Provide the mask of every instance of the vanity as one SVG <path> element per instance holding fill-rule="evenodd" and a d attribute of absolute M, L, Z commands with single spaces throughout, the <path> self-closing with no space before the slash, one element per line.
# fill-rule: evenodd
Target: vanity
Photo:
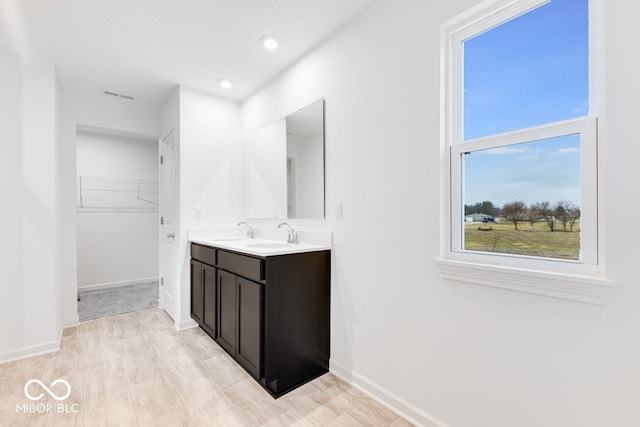
<path fill-rule="evenodd" d="M 250 225 L 243 221 L 237 224 L 249 227 L 246 236 L 238 234 L 242 229 L 193 229 L 189 231 L 191 261 L 191 316 L 205 332 L 272 395 L 276 398 L 321 375 L 328 372 L 330 352 L 330 320 L 331 232 L 304 231 L 301 240 L 291 226 L 285 223 L 289 227 L 287 239 L 283 235 L 284 230 L 262 229 L 256 239 Z M 244 216 L 251 219 L 325 219 L 324 128 L 324 99 L 319 99 L 244 137 Z"/>
<path fill-rule="evenodd" d="M 218 239 L 191 239 L 191 318 L 275 398 L 329 371 L 330 347 L 330 246 L 321 244 L 289 244 L 277 241 L 238 238 Z"/>

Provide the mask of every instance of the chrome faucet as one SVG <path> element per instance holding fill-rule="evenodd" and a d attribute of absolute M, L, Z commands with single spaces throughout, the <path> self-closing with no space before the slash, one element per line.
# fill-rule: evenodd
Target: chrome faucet
<path fill-rule="evenodd" d="M 288 230 L 287 230 L 289 234 L 288 235 L 287 243 L 299 243 L 297 233 L 288 223 L 284 222 L 280 224 L 279 223 L 278 228 L 282 228 L 282 226 L 286 226 L 290 229 Z"/>
<path fill-rule="evenodd" d="M 247 226 L 247 230 L 246 237 L 252 239 L 254 238 L 254 230 L 247 222 L 243 221 L 240 222 L 236 225 L 239 226 L 243 224 Z"/>

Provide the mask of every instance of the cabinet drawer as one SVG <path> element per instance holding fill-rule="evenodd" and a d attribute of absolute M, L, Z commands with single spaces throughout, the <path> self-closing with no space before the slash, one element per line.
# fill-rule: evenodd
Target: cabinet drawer
<path fill-rule="evenodd" d="M 191 257 L 200 261 L 207 264 L 214 266 L 216 265 L 216 249 L 196 244 L 191 244 Z"/>
<path fill-rule="evenodd" d="M 264 260 L 220 250 L 218 253 L 218 267 L 250 279 L 258 281 L 264 280 Z"/>

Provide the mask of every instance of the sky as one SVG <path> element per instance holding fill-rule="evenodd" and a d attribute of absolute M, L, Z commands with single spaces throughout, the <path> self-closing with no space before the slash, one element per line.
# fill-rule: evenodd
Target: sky
<path fill-rule="evenodd" d="M 507 203 L 520 201 L 530 205 L 537 202 L 547 201 L 554 204 L 560 201 L 566 201 L 580 207 L 580 135 L 569 135 L 556 138 L 524 143 L 490 150 L 476 151 L 465 155 L 465 204 L 473 204 L 487 200 L 500 207 Z"/>
<path fill-rule="evenodd" d="M 588 23 L 587 0 L 553 0 L 548 3 L 464 42 L 464 139 L 468 140 L 588 114 Z M 580 147 L 579 134 L 474 153 L 465 156 L 465 205 L 489 200 L 499 207 L 514 200 L 527 203 L 568 201 L 580 206 Z"/>

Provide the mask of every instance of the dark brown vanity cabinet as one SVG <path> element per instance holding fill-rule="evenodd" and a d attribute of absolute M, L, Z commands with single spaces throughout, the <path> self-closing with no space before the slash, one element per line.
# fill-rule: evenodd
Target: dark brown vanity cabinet
<path fill-rule="evenodd" d="M 205 261 L 215 265 L 215 251 L 201 251 L 200 257 L 204 262 L 191 258 L 191 317 L 211 336 L 215 338 L 217 327 L 216 292 L 216 268 Z"/>
<path fill-rule="evenodd" d="M 202 324 L 204 316 L 204 298 L 203 263 L 191 258 L 191 316 L 198 324 Z"/>
<path fill-rule="evenodd" d="M 237 337 L 236 357 L 239 363 L 259 380 L 262 371 L 263 363 L 262 355 L 263 353 L 263 285 L 238 277 L 237 282 L 237 300 L 238 314 Z"/>
<path fill-rule="evenodd" d="M 237 317 L 237 308 L 236 304 L 237 294 L 237 276 L 221 270 L 218 273 L 218 303 L 217 307 L 218 317 L 218 335 L 214 337 L 220 346 L 224 348 L 230 354 L 235 355 L 236 349 Z"/>
<path fill-rule="evenodd" d="M 330 250 L 260 257 L 192 243 L 191 249 L 192 259 L 192 317 L 208 334 L 267 390 L 275 397 L 279 396 L 327 372 L 329 364 L 330 292 Z M 210 275 L 205 269 L 213 268 L 215 273 L 214 294 L 210 291 L 205 279 Z M 213 264 L 205 264 L 200 257 L 209 252 L 214 254 Z M 211 331 L 210 315 L 207 308 L 215 307 L 215 329 Z M 204 283 L 201 293 L 198 283 Z M 198 267 L 198 263 L 204 264 L 201 271 Z"/>
<path fill-rule="evenodd" d="M 260 378 L 262 366 L 263 329 L 262 325 L 263 295 L 263 285 L 247 280 L 225 271 L 218 270 L 218 322 L 219 328 L 216 340 L 229 354 L 233 355 L 240 364 L 256 378 Z"/>

